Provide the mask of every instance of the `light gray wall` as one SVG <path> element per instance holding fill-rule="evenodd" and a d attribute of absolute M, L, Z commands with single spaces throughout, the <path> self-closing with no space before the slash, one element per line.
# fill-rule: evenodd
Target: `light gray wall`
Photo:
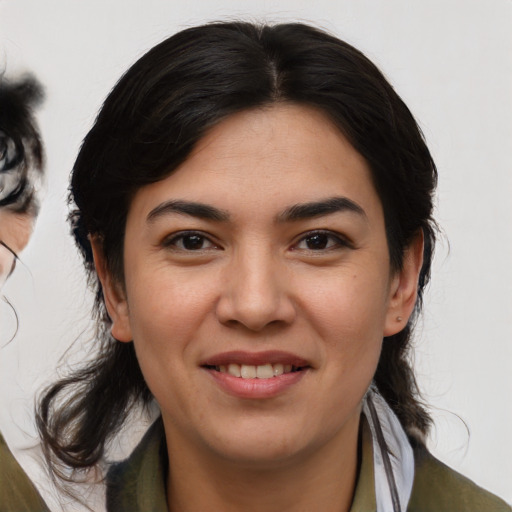
<path fill-rule="evenodd" d="M 121 73 L 148 48 L 176 30 L 208 20 L 235 17 L 271 20 L 303 20 L 324 27 L 366 52 L 383 70 L 419 120 L 440 172 L 437 217 L 448 239 L 437 251 L 433 281 L 426 299 L 424 317 L 418 332 L 416 358 L 419 382 L 437 420 L 430 447 L 443 460 L 512 503 L 512 375 L 512 156 L 512 2 L 508 0 L 428 0 L 336 0 L 251 0 L 189 0 L 185 2 L 157 0 L 90 0 L 83 2 L 64 0 L 0 0 L 0 60 L 10 73 L 29 68 L 46 84 L 48 99 L 39 119 L 47 145 L 48 167 L 47 193 L 35 234 L 22 259 L 27 267 L 20 266 L 5 290 L 19 314 L 20 326 L 16 339 L 0 350 L 0 427 L 34 476 L 39 470 L 20 449 L 33 443 L 32 397 L 42 384 L 54 378 L 58 359 L 88 325 L 90 297 L 86 295 L 82 271 L 65 223 L 67 178 L 78 149 L 102 101 Z M 5 344 L 14 328 L 13 314 L 1 303 L 1 343 Z M 80 342 L 74 345 L 75 356 L 80 353 Z"/>

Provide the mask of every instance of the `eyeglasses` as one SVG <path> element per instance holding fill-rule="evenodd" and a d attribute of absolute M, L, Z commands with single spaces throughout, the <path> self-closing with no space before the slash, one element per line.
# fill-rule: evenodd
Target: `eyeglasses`
<path fill-rule="evenodd" d="M 18 257 L 16 253 L 4 242 L 0 240 L 0 288 L 2 288 L 8 278 L 14 270 Z"/>

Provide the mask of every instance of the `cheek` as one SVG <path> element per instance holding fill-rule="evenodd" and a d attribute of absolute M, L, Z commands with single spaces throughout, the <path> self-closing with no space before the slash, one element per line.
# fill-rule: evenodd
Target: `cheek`
<path fill-rule="evenodd" d="M 166 351 L 175 350 L 191 341 L 206 316 L 211 312 L 215 299 L 215 295 L 218 291 L 218 284 L 213 276 L 208 277 L 197 273 L 169 271 L 164 265 L 160 268 L 142 264 L 131 268 L 126 283 L 130 324 L 136 344 L 142 343 L 160 348 L 163 355 Z"/>
<path fill-rule="evenodd" d="M 302 306 L 310 317 L 310 321 L 328 338 L 351 339 L 358 339 L 363 342 L 365 337 L 382 339 L 388 303 L 387 281 L 385 282 L 379 273 L 353 271 L 334 273 L 327 278 L 307 280 L 303 282 L 301 288 Z"/>
<path fill-rule="evenodd" d="M 314 328 L 319 338 L 323 340 L 323 356 L 327 364 L 331 362 L 329 375 L 330 385 L 340 393 L 364 392 L 372 378 L 379 360 L 383 338 L 387 307 L 387 281 L 383 280 L 377 272 L 358 273 L 354 272 L 343 275 L 333 276 L 328 280 L 323 280 L 324 286 L 310 286 L 309 300 L 303 306 L 308 321 Z"/>
<path fill-rule="evenodd" d="M 17 214 L 7 211 L 0 215 L 0 225 L 1 229 L 0 238 L 12 248 L 16 253 L 20 253 L 27 245 L 32 231 L 34 218 L 26 214 Z"/>
<path fill-rule="evenodd" d="M 127 292 L 129 300 L 129 318 L 135 349 L 140 367 L 149 388 L 160 405 L 174 403 L 173 407 L 185 407 L 180 401 L 181 394 L 179 390 L 182 383 L 187 382 L 186 363 L 193 355 L 193 342 L 205 313 L 203 303 L 200 299 L 200 295 L 182 285 L 175 280 L 159 279 L 153 280 L 147 275 L 142 286 L 134 286 L 136 283 L 127 284 Z M 171 374 L 174 379 L 168 379 Z"/>

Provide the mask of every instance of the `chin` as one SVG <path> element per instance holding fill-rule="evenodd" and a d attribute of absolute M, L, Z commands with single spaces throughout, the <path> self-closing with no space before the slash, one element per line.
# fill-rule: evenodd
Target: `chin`
<path fill-rule="evenodd" d="M 319 446 L 326 442 L 331 436 L 324 432 L 320 435 L 308 432 L 302 423 L 302 428 L 298 428 L 301 423 L 295 418 L 289 422 L 276 421 L 275 418 L 264 421 L 261 417 L 258 421 L 239 421 L 236 426 L 218 433 L 208 444 L 210 449 L 223 459 L 244 467 L 251 467 L 255 469 L 267 469 L 271 467 L 276 467 L 288 464 L 317 450 Z"/>

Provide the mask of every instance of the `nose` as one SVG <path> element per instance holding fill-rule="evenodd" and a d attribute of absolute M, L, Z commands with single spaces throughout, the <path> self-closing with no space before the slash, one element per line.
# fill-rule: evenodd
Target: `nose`
<path fill-rule="evenodd" d="M 217 318 L 221 323 L 232 326 L 241 325 L 250 330 L 256 332 L 262 331 L 268 326 L 286 325 L 292 323 L 296 315 L 296 310 L 290 294 L 291 280 L 283 266 L 270 254 L 260 251 L 248 251 L 252 254 L 241 254 L 226 268 L 222 289 L 216 310 Z"/>

